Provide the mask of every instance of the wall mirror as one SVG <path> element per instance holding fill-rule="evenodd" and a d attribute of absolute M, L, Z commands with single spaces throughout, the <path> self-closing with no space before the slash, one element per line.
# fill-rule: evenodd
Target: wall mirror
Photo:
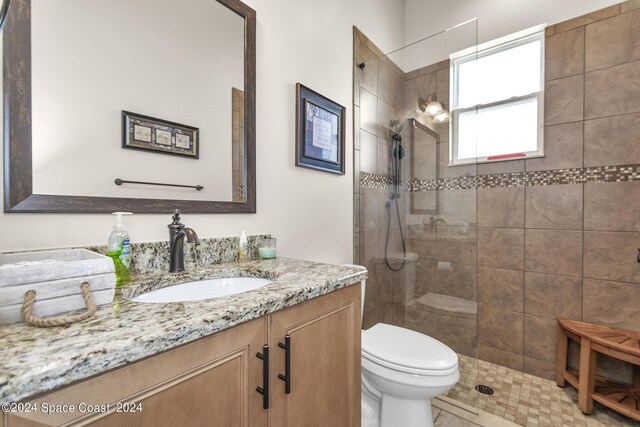
<path fill-rule="evenodd" d="M 4 143 L 4 212 L 29 212 L 104 213 L 122 210 L 143 213 L 165 213 L 177 208 L 186 213 L 250 213 L 256 211 L 255 168 L 255 11 L 238 0 L 135 0 L 12 0 L 4 27 L 3 41 Z"/>

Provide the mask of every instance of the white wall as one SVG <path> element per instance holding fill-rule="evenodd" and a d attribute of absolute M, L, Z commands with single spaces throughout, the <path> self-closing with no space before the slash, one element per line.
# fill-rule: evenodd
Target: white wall
<path fill-rule="evenodd" d="M 352 101 L 352 25 L 356 25 L 386 52 L 400 47 L 403 40 L 404 0 L 298 0 L 246 0 L 247 4 L 257 10 L 257 215 L 183 215 L 183 222 L 196 230 L 201 237 L 238 235 L 241 228 L 252 234 L 266 232 L 277 236 L 279 255 L 330 262 L 352 261 L 353 232 L 352 225 L 353 210 L 351 105 Z M 298 81 L 347 107 L 346 154 L 346 176 L 340 176 L 294 167 L 295 85 Z M 28 214 L 0 214 L 0 251 L 98 244 L 105 244 L 113 222 L 112 215 Z M 170 211 L 165 215 L 135 215 L 125 220 L 133 242 L 166 240 L 168 236 L 166 226 L 170 221 Z"/>

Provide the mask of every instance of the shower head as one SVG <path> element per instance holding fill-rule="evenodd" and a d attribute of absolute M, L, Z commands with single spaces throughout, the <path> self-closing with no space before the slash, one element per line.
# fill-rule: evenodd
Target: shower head
<path fill-rule="evenodd" d="M 391 127 L 396 127 L 395 134 L 395 135 L 399 135 L 402 131 L 405 125 L 410 121 L 413 125 L 414 119 L 412 118 L 408 118 L 401 122 L 399 121 L 401 120 L 393 119 L 389 122 Z"/>

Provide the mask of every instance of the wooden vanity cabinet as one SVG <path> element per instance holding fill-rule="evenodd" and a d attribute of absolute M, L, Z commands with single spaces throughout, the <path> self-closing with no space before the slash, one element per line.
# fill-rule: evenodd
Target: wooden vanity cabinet
<path fill-rule="evenodd" d="M 270 425 L 279 427 L 360 426 L 361 417 L 360 372 L 361 361 L 360 346 L 361 335 L 360 312 L 361 287 L 355 285 L 274 313 L 269 317 L 270 345 L 272 358 Z M 290 381 L 289 394 L 286 389 L 286 380 Z M 287 351 L 289 355 L 289 369 L 287 373 Z"/>
<path fill-rule="evenodd" d="M 88 425 L 97 427 L 170 426 L 213 426 L 218 427 L 241 426 L 267 426 L 267 414 L 262 407 L 262 397 L 256 391 L 256 386 L 262 384 L 262 362 L 254 356 L 261 351 L 267 337 L 266 318 L 260 318 L 216 334 L 63 388 L 29 402 L 37 405 L 38 412 L 7 414 L 7 427 L 40 426 L 80 426 Z M 104 405 L 109 402 L 110 411 L 106 413 L 79 413 L 81 404 Z M 75 412 L 47 414 L 41 410 L 44 405 L 73 405 Z M 140 404 L 141 412 L 134 406 L 131 412 L 116 412 L 118 402 Z"/>
<path fill-rule="evenodd" d="M 100 427 L 167 426 L 247 427 L 260 426 L 284 427 L 323 426 L 360 426 L 360 286 L 353 285 L 148 358 L 57 390 L 30 401 L 38 408 L 38 412 L 5 414 L 5 427 L 79 425 Z M 262 408 L 265 402 L 255 388 L 264 386 L 263 360 L 257 357 L 269 343 L 269 409 Z M 45 405 L 73 405 L 75 413 L 44 414 L 41 408 Z M 79 404 L 104 405 L 110 401 L 108 413 L 79 413 Z M 141 405 L 120 407 L 133 412 L 115 412 L 118 403 Z M 286 389 L 286 373 L 290 384 L 289 394 Z"/>

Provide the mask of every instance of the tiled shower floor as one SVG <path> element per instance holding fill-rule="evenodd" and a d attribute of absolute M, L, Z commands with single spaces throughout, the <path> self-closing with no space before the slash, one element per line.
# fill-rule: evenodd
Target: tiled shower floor
<path fill-rule="evenodd" d="M 450 398 L 523 426 L 586 427 L 616 427 L 625 426 L 640 427 L 640 423 L 618 414 L 596 403 L 593 413 L 588 416 L 582 414 L 577 405 L 577 391 L 569 385 L 564 388 L 558 387 L 555 382 L 484 361 L 471 358 L 463 355 L 459 355 L 461 374 L 461 381 L 446 395 Z M 474 390 L 474 386 L 479 383 L 491 386 L 494 391 L 494 395 L 483 395 Z M 478 368 L 476 373 L 476 363 Z"/>

